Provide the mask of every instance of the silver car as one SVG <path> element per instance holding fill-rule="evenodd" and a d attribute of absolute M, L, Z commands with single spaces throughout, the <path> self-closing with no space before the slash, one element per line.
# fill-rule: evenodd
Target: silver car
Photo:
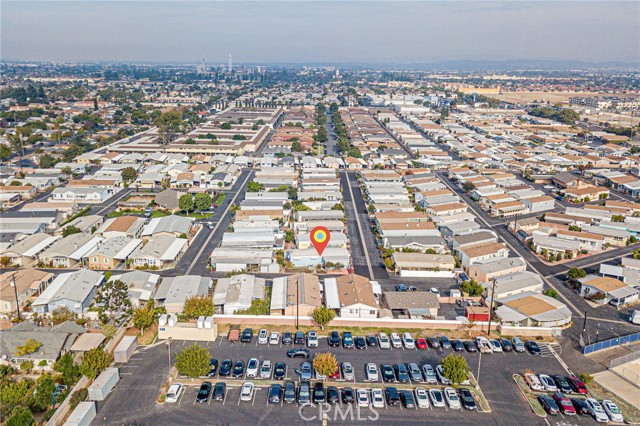
<path fill-rule="evenodd" d="M 428 364 L 424 364 L 422 368 L 424 379 L 427 384 L 437 384 L 438 382 L 437 377 L 435 371 L 432 366 L 433 365 Z"/>
<path fill-rule="evenodd" d="M 312 367 L 311 363 L 307 362 L 303 362 L 300 367 L 300 368 L 295 371 L 300 375 L 300 380 L 303 381 L 307 381 L 311 380 L 312 376 Z"/>
<path fill-rule="evenodd" d="M 412 381 L 416 383 L 420 383 L 423 382 L 423 377 L 420 369 L 417 363 L 409 363 L 408 366 L 410 377 Z"/>
<path fill-rule="evenodd" d="M 269 379 L 271 376 L 272 369 L 272 365 L 271 361 L 267 360 L 266 360 L 262 362 L 262 366 L 260 370 L 260 378 L 263 379 Z"/>
<path fill-rule="evenodd" d="M 376 364 L 374 363 L 368 363 L 366 366 L 366 377 L 367 381 L 378 381 L 379 377 L 378 369 Z"/>
<path fill-rule="evenodd" d="M 343 362 L 342 365 L 342 373 L 344 380 L 349 381 L 353 381 L 354 379 L 354 372 L 352 364 L 349 362 Z"/>

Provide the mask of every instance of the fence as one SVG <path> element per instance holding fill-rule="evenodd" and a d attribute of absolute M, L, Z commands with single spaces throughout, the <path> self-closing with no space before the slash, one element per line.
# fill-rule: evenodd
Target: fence
<path fill-rule="evenodd" d="M 626 344 L 640 341 L 640 332 L 631 334 L 610 339 L 600 342 L 594 344 L 586 345 L 583 349 L 583 354 L 586 355 L 602 350 Z"/>
<path fill-rule="evenodd" d="M 640 388 L 640 363 L 635 361 L 640 360 L 640 350 L 615 359 L 611 360 L 609 366 L 609 370 L 635 386 Z"/>

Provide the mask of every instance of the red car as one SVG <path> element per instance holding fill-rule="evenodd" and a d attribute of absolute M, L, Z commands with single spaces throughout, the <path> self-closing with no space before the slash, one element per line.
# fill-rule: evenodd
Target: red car
<path fill-rule="evenodd" d="M 582 394 L 588 394 L 588 390 L 585 384 L 578 378 L 574 376 L 570 376 L 572 377 L 568 377 L 568 380 L 569 384 L 575 393 L 576 392 Z"/>
<path fill-rule="evenodd" d="M 576 410 L 572 402 L 561 393 L 558 392 L 553 393 L 553 398 L 556 403 L 560 409 L 561 412 L 566 415 L 576 415 Z"/>
<path fill-rule="evenodd" d="M 340 370 L 339 366 L 336 366 L 336 372 L 333 374 L 329 376 L 329 378 L 335 380 L 339 380 L 340 378 Z"/>
<path fill-rule="evenodd" d="M 415 340 L 415 344 L 418 349 L 422 350 L 426 350 L 427 348 L 427 344 L 426 339 L 422 338 L 419 338 Z"/>

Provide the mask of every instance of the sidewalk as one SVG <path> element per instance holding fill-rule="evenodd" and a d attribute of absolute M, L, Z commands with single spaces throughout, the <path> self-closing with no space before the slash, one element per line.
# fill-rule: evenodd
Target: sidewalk
<path fill-rule="evenodd" d="M 595 380 L 603 387 L 609 390 L 636 407 L 640 407 L 640 391 L 630 383 L 622 379 L 613 373 L 608 371 L 593 374 Z"/>

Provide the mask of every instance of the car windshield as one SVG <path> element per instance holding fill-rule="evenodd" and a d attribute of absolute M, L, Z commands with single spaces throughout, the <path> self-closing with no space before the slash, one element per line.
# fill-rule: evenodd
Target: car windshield
<path fill-rule="evenodd" d="M 619 414 L 620 412 L 620 411 L 617 406 L 612 404 L 608 404 L 608 407 L 611 412 L 611 413 L 615 414 Z"/>
<path fill-rule="evenodd" d="M 345 373 L 349 373 L 352 372 L 352 367 L 349 365 L 345 365 L 343 368 Z"/>

